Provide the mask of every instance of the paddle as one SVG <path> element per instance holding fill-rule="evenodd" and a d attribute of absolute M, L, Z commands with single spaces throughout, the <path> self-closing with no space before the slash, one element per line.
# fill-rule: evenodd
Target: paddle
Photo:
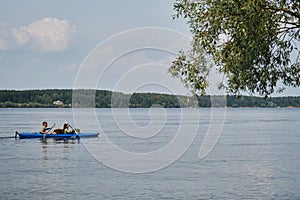
<path fill-rule="evenodd" d="M 49 133 L 51 129 L 52 130 L 56 124 L 54 123 L 51 127 L 46 129 L 47 131 L 47 133 Z"/>

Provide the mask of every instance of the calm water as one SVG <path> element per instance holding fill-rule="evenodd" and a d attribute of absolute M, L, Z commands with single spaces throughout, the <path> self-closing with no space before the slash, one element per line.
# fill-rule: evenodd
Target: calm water
<path fill-rule="evenodd" d="M 214 110 L 214 116 L 211 109 L 185 110 L 184 121 L 181 109 L 118 109 L 113 112 L 109 109 L 96 109 L 96 112 L 88 109 L 78 109 L 73 117 L 72 109 L 0 109 L 0 199 L 160 199 L 300 199 L 300 193 L 300 109 L 248 109 L 227 109 L 223 127 L 223 110 Z M 191 144 L 179 159 L 169 165 L 147 173 L 130 173 L 121 171 L 130 163 L 133 170 L 140 162 L 129 161 L 124 158 L 119 158 L 107 147 L 103 146 L 103 132 L 111 142 L 127 152 L 143 153 L 154 152 L 173 142 L 177 136 L 177 130 L 182 129 L 188 139 L 192 134 L 197 123 L 196 135 Z M 41 128 L 41 124 L 44 120 L 48 121 L 50 127 L 54 122 L 58 128 L 66 121 L 79 126 L 82 132 L 89 131 L 96 131 L 101 133 L 101 137 L 97 138 L 71 141 L 56 141 L 48 139 L 45 143 L 39 139 L 27 140 L 16 140 L 12 137 L 15 131 L 37 131 Z M 199 150 L 206 134 L 210 127 L 222 127 L 222 133 L 215 147 L 204 159 L 199 159 Z M 109 156 L 113 159 L 118 160 L 120 165 L 116 167 L 98 158 L 104 155 Z M 173 146 L 178 149 L 187 144 L 183 139 L 182 144 L 178 143 Z M 152 160 L 160 165 L 160 160 Z M 145 167 L 153 164 L 145 162 Z M 96 115 L 97 124 L 93 119 Z"/>

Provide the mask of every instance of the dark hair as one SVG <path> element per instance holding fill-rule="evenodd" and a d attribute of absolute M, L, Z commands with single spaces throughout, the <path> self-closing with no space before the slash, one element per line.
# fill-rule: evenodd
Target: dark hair
<path fill-rule="evenodd" d="M 63 128 L 64 131 L 67 127 L 68 123 L 64 123 Z"/>
<path fill-rule="evenodd" d="M 44 125 L 45 123 L 47 126 L 47 122 L 45 121 L 43 122 L 42 123 L 43 127 Z"/>

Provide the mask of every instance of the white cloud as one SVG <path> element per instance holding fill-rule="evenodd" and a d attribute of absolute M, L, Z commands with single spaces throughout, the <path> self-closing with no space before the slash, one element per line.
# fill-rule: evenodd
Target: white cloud
<path fill-rule="evenodd" d="M 30 35 L 26 30 L 22 30 L 22 28 L 13 28 L 11 31 L 12 36 L 15 40 L 15 41 L 18 46 L 22 46 L 26 44 L 30 39 Z"/>
<path fill-rule="evenodd" d="M 9 37 L 0 38 L 0 49 L 4 50 L 8 49 L 12 49 L 16 48 L 21 47 L 31 48 L 32 50 L 50 52 L 62 51 L 66 50 L 71 42 L 74 38 L 76 33 L 75 27 L 70 25 L 68 21 L 49 17 L 32 23 L 26 26 L 23 26 L 11 29 Z"/>

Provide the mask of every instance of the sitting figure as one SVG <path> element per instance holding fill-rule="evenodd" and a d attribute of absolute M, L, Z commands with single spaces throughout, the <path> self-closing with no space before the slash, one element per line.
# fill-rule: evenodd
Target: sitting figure
<path fill-rule="evenodd" d="M 41 134 L 49 134 L 47 133 L 51 134 L 53 133 L 48 132 L 53 128 L 47 128 L 47 124 L 48 125 L 46 121 L 45 121 L 42 123 L 43 127 L 40 131 Z"/>
<path fill-rule="evenodd" d="M 63 126 L 63 132 L 64 134 L 69 133 L 75 133 L 75 129 L 71 128 L 68 122 L 65 122 Z"/>

